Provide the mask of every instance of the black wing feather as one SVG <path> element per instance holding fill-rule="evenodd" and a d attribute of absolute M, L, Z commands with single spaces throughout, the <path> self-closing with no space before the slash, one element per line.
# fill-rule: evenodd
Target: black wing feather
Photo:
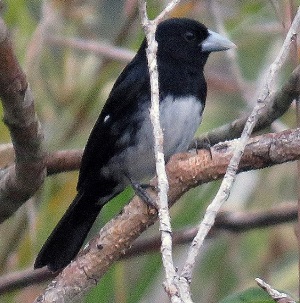
<path fill-rule="evenodd" d="M 116 81 L 111 92 L 93 129 L 90 135 L 83 155 L 77 188 L 78 192 L 84 190 L 87 185 L 91 188 L 98 188 L 97 184 L 100 184 L 103 189 L 103 183 L 111 181 L 109 180 L 103 180 L 99 175 L 99 171 L 112 157 L 117 152 L 116 143 L 124 130 L 132 122 L 127 119 L 140 103 L 138 101 L 144 99 L 142 93 L 146 99 L 150 95 L 149 82 L 149 75 L 145 51 L 143 43 L 135 58 L 125 68 Z M 105 123 L 105 117 L 109 117 Z"/>

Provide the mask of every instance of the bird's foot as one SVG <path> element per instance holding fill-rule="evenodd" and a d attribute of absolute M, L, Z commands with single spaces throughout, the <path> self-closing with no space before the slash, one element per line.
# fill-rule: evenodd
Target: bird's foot
<path fill-rule="evenodd" d="M 205 137 L 200 141 L 195 140 L 194 142 L 195 144 L 195 148 L 197 154 L 198 150 L 202 150 L 201 149 L 208 151 L 208 152 L 210 156 L 211 161 L 212 159 L 211 144 L 208 137 Z"/>
<path fill-rule="evenodd" d="M 148 188 L 150 188 L 155 191 L 157 191 L 157 189 L 155 186 L 148 184 L 142 184 L 138 182 L 134 181 L 130 179 L 131 184 L 133 189 L 134 189 L 136 195 L 140 197 L 147 205 L 156 209 L 157 211 L 158 209 L 158 207 L 156 201 L 151 197 L 147 191 Z"/>

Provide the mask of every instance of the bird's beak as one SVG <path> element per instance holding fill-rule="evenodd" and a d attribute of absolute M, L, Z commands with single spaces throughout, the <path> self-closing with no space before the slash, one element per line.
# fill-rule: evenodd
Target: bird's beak
<path fill-rule="evenodd" d="M 227 50 L 231 48 L 236 48 L 236 45 L 228 39 L 215 32 L 208 30 L 209 36 L 201 43 L 203 52 L 213 52 Z"/>

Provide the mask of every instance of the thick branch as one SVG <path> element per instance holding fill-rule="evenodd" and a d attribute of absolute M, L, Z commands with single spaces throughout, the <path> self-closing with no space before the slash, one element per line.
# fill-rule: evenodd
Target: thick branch
<path fill-rule="evenodd" d="M 295 221 L 297 218 L 297 207 L 296 203 L 284 203 L 274 208 L 263 212 L 240 212 L 236 213 L 228 212 L 221 212 L 217 215 L 215 224 L 208 237 L 215 237 L 220 229 L 231 232 L 240 233 L 255 229 L 256 228 L 264 228 Z M 13 273 L 8 274 L 0 277 L 0 293 L 9 292 L 21 288 L 46 281 L 55 277 L 55 273 L 50 272 L 46 267 L 38 270 L 28 269 Z M 120 259 L 126 259 L 144 254 L 159 251 L 161 244 L 161 238 L 160 235 L 147 239 L 143 239 L 135 241 L 126 254 L 122 255 Z M 173 244 L 181 244 L 190 243 L 196 235 L 198 229 L 196 227 L 178 231 L 174 231 L 173 236 Z"/>
<path fill-rule="evenodd" d="M 15 151 L 15 163 L 16 164 L 1 172 L 0 179 L 0 223 L 12 214 L 29 198 L 33 195 L 43 182 L 45 175 L 44 153 L 41 146 L 43 137 L 41 131 L 40 125 L 35 113 L 33 97 L 27 83 L 25 75 L 22 71 L 13 52 L 12 43 L 10 39 L 8 31 L 2 19 L 0 17 L 0 96 L 2 101 L 4 113 L 4 121 L 10 132 Z"/>
<path fill-rule="evenodd" d="M 121 214 L 106 224 L 101 231 L 81 252 L 74 262 L 67 266 L 63 271 L 39 298 L 34 302 L 60 302 L 59 298 L 63 297 L 68 302 L 87 292 L 87 290 L 94 286 L 113 263 L 123 255 L 137 237 L 149 226 L 155 222 L 157 218 L 156 212 L 150 209 L 141 201 L 136 196 L 123 210 Z M 201 150 L 196 154 L 188 153 L 175 155 L 166 166 L 170 185 L 169 196 L 170 206 L 183 195 L 190 188 L 222 177 L 227 167 L 237 140 L 231 142 L 219 144 L 212 148 L 212 159 L 207 151 Z M 278 134 L 269 134 L 253 138 L 249 142 L 239 167 L 239 172 L 253 169 L 257 169 L 289 161 L 300 159 L 300 129 L 286 131 Z"/>

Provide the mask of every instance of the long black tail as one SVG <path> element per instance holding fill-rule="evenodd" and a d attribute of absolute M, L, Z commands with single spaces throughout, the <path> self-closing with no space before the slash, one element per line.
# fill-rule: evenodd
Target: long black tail
<path fill-rule="evenodd" d="M 49 237 L 43 246 L 36 259 L 34 266 L 36 268 L 47 266 L 52 271 L 56 271 L 61 269 L 68 265 L 78 252 L 102 207 L 102 206 L 97 205 L 97 198 L 93 196 L 88 196 L 78 193 L 70 206 Z"/>

